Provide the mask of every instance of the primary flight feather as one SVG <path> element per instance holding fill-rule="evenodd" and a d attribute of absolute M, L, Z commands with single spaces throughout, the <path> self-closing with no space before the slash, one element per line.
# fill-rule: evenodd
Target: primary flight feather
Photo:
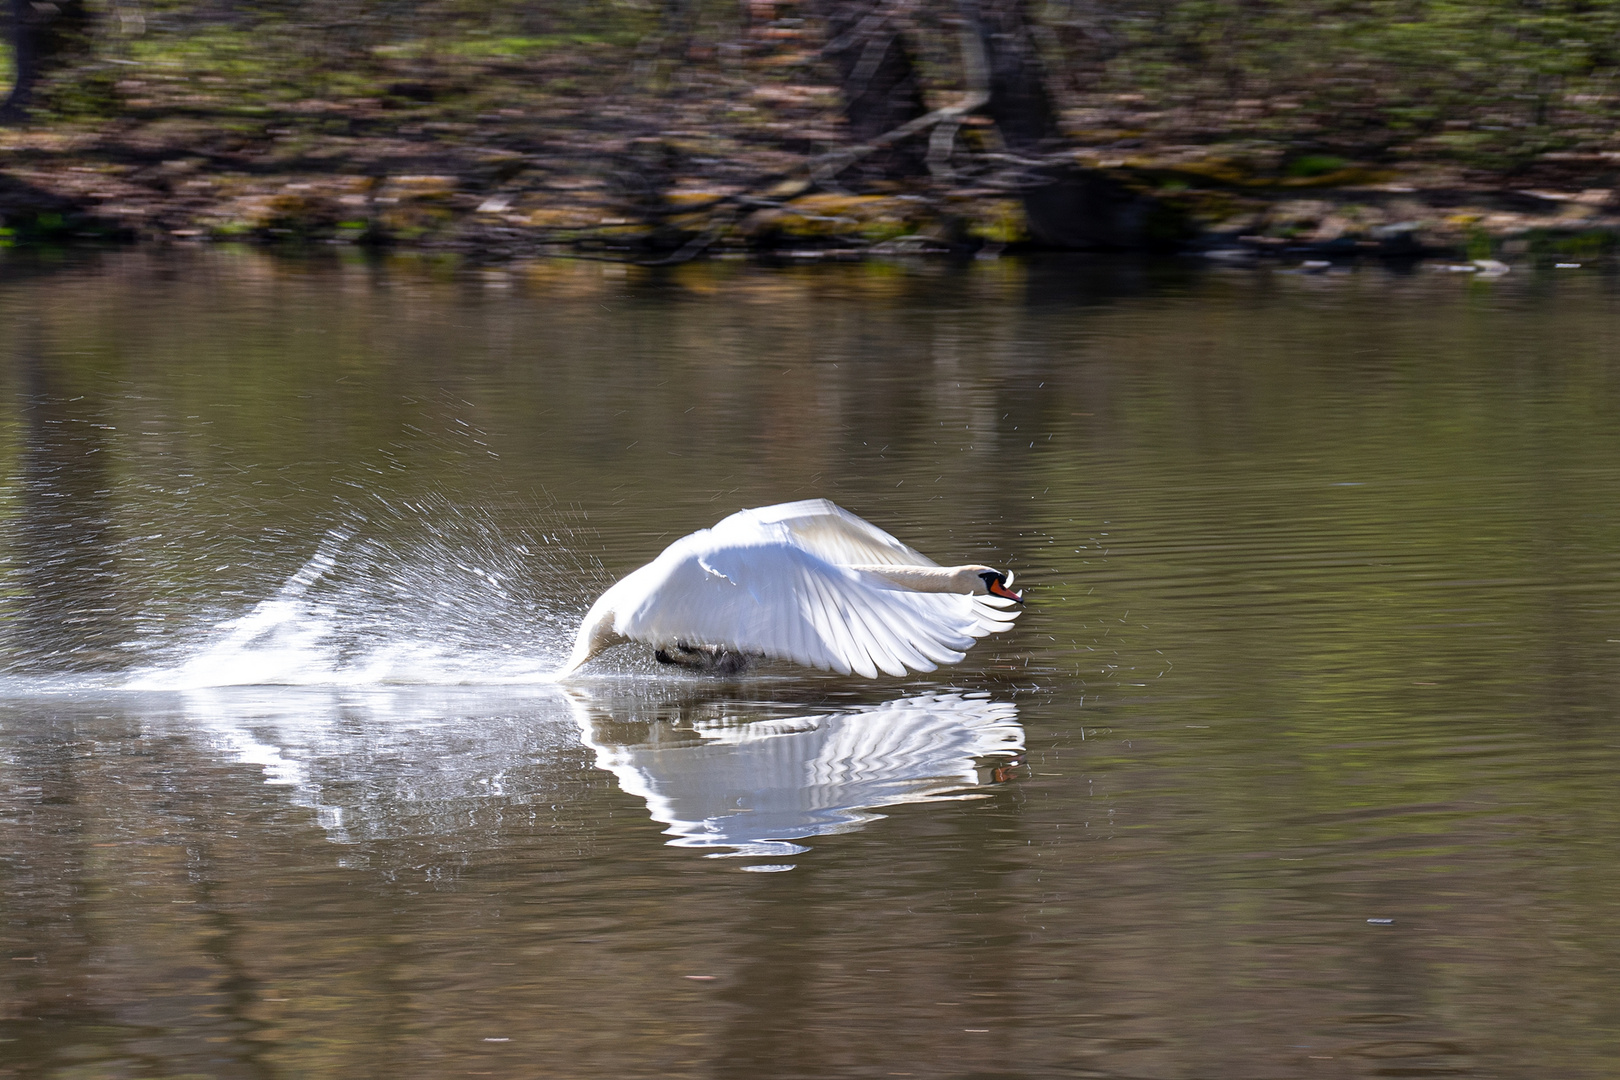
<path fill-rule="evenodd" d="M 751 656 L 773 657 L 820 669 L 875 678 L 880 671 L 895 676 L 959 661 L 977 638 L 1007 628 L 1019 613 L 1022 596 L 1009 588 L 1012 574 L 979 564 L 944 568 L 885 532 L 828 501 L 816 499 L 739 511 L 710 528 L 686 536 L 603 593 L 585 616 L 572 655 L 558 676 L 567 676 L 603 650 L 632 640 L 653 646 L 660 661 L 727 673 L 740 670 Z"/>

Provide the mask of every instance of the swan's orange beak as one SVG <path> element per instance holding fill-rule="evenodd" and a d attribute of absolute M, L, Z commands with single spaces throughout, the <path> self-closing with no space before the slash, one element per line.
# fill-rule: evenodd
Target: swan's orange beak
<path fill-rule="evenodd" d="M 1023 602 L 1022 594 L 1009 589 L 999 580 L 992 579 L 988 585 L 988 591 L 993 595 L 1009 599 L 1019 603 Z"/>

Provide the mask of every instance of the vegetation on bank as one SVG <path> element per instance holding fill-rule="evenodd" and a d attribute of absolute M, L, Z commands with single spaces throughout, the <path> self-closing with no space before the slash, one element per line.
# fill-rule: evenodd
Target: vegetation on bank
<path fill-rule="evenodd" d="M 34 73 L 0 136 L 0 242 L 91 237 L 234 238 L 441 245 L 500 255 L 564 246 L 679 260 L 722 249 L 947 251 L 1041 240 L 1063 246 L 1243 245 L 1251 249 L 1595 253 L 1614 245 L 1620 6 L 1557 0 L 1321 0 L 1277 5 L 1215 0 L 882 3 L 875 0 L 797 0 L 509 3 L 430 0 L 407 7 L 366 0 L 58 0 L 53 24 L 30 24 L 10 67 Z M 893 77 L 881 109 L 860 113 L 863 65 Z M 918 130 L 878 146 L 902 120 Z M 1050 125 L 1022 123 L 1049 102 Z"/>

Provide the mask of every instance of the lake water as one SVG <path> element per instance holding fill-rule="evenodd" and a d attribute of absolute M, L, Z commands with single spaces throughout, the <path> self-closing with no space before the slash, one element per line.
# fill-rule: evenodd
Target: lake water
<path fill-rule="evenodd" d="M 1314 275 L 1101 259 L 763 268 L 728 262 L 653 272 L 584 261 L 471 271 L 428 260 L 289 260 L 218 250 L 0 262 L 0 1077 L 1608 1077 L 1620 1054 L 1620 281 L 1601 270 L 1519 269 L 1500 279 L 1372 267 Z M 934 674 L 870 681 L 769 666 L 736 681 L 680 676 L 627 647 L 566 688 L 546 682 L 594 595 L 677 537 L 741 508 L 822 495 L 942 560 L 1011 567 L 1031 602 L 1016 627 Z"/>

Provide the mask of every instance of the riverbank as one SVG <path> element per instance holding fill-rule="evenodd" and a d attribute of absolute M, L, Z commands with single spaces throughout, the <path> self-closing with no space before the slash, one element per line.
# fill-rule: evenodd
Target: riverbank
<path fill-rule="evenodd" d="M 768 254 L 971 253 L 1062 246 L 1025 211 L 1031 171 L 1080 168 L 1159 223 L 1152 235 L 1122 242 L 1256 256 L 1592 257 L 1620 247 L 1619 149 L 1547 152 L 1492 170 L 1419 150 L 1362 160 L 1331 153 L 1301 153 L 1285 102 L 1243 103 L 1245 110 L 1166 110 L 1139 94 L 1073 97 L 1063 116 L 1075 149 L 1032 163 L 1001 154 L 990 122 L 969 116 L 933 176 L 903 183 L 842 187 L 835 166 L 843 147 L 836 89 L 811 51 L 797 47 L 653 82 L 627 74 L 636 51 L 608 41 L 477 56 L 383 58 L 318 95 L 194 56 L 120 61 L 95 108 L 0 132 L 0 244 L 111 241 L 390 245 L 452 251 L 491 260 L 566 251 L 657 263 L 728 252 Z"/>

